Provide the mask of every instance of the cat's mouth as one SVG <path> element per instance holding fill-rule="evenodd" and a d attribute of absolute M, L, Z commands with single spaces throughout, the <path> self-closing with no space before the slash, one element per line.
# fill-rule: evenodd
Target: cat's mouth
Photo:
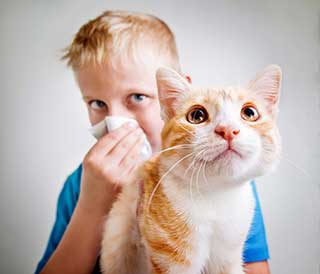
<path fill-rule="evenodd" d="M 226 157 L 233 156 L 235 155 L 241 158 L 242 158 L 242 155 L 238 152 L 232 148 L 230 147 L 229 146 L 226 150 L 216 156 L 212 161 L 215 161 L 220 160 Z"/>
<path fill-rule="evenodd" d="M 202 156 L 200 162 L 204 161 L 205 162 L 211 162 L 211 163 L 228 158 L 235 157 L 242 159 L 243 159 L 243 154 L 242 156 L 239 152 L 229 145 L 223 149 L 219 151 L 216 151 L 219 149 L 215 148 L 216 149 L 212 148 L 206 151 L 207 152 L 203 155 Z"/>

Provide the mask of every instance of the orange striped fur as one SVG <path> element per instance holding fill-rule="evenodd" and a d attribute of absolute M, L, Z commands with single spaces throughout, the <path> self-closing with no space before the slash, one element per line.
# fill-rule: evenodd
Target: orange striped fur
<path fill-rule="evenodd" d="M 149 200 L 152 193 L 160 179 L 159 170 L 159 158 L 158 158 L 145 164 L 143 170 L 144 174 L 143 178 L 144 182 L 143 207 L 143 213 L 140 222 L 141 232 L 153 251 L 166 257 L 168 261 L 170 261 L 184 265 L 190 265 L 190 261 L 185 256 L 185 250 L 188 250 L 189 246 L 188 240 L 190 237 L 191 232 L 185 221 L 174 208 L 168 198 L 164 193 L 161 184 L 157 189 L 152 198 L 152 202 L 149 208 Z M 151 258 L 156 264 L 156 258 Z"/>
<path fill-rule="evenodd" d="M 194 89 L 178 74 L 168 69 L 158 70 L 157 77 L 162 114 L 165 123 L 162 133 L 162 152 L 142 165 L 137 173 L 137 179 L 125 187 L 113 207 L 106 223 L 102 245 L 101 266 L 103 274 L 244 274 L 242 267 L 242 255 L 243 245 L 250 227 L 254 206 L 254 200 L 249 181 L 271 170 L 278 160 L 280 152 L 280 136 L 276 124 L 278 96 L 281 74 L 280 68 L 271 65 L 254 81 L 244 88 Z M 144 191 L 140 191 L 137 182 L 142 182 Z M 200 112 L 191 113 L 195 106 L 199 107 Z M 245 108 L 250 105 L 250 110 Z"/>

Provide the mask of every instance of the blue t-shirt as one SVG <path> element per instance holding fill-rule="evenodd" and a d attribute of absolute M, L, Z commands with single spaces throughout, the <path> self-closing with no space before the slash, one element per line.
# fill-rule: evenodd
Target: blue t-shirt
<path fill-rule="evenodd" d="M 70 220 L 79 197 L 82 168 L 81 163 L 78 168 L 69 176 L 63 186 L 58 199 L 57 209 L 55 222 L 48 241 L 46 249 L 42 258 L 38 264 L 35 274 L 38 274 L 44 266 L 58 245 Z M 244 262 L 248 263 L 251 262 L 263 261 L 269 259 L 269 255 L 265 232 L 264 223 L 257 193 L 255 183 L 251 181 L 251 184 L 256 203 L 253 221 L 245 245 L 243 253 Z M 98 259 L 93 274 L 100 273 L 99 266 L 99 257 Z"/>

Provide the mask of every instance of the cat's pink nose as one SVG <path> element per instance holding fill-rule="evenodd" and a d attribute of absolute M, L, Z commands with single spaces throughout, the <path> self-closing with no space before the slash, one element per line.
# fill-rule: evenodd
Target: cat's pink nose
<path fill-rule="evenodd" d="M 234 137 L 240 133 L 240 131 L 239 129 L 235 127 L 229 126 L 218 125 L 215 129 L 214 132 L 219 135 L 224 139 L 230 142 L 232 141 Z"/>

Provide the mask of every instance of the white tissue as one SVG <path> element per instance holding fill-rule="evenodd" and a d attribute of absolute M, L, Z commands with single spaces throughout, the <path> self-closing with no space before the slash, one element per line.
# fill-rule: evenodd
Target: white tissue
<path fill-rule="evenodd" d="M 138 122 L 135 120 L 130 118 L 119 116 L 107 116 L 106 118 L 89 129 L 90 133 L 97 139 L 101 138 L 104 135 L 108 132 L 109 132 L 119 127 L 125 123 L 128 122 L 134 123 L 134 124 L 138 125 Z M 145 141 L 144 139 L 144 144 L 141 151 L 141 155 L 142 159 L 146 160 L 150 158 L 152 154 L 152 151 L 151 146 L 146 137 L 146 135 L 144 135 Z"/>

